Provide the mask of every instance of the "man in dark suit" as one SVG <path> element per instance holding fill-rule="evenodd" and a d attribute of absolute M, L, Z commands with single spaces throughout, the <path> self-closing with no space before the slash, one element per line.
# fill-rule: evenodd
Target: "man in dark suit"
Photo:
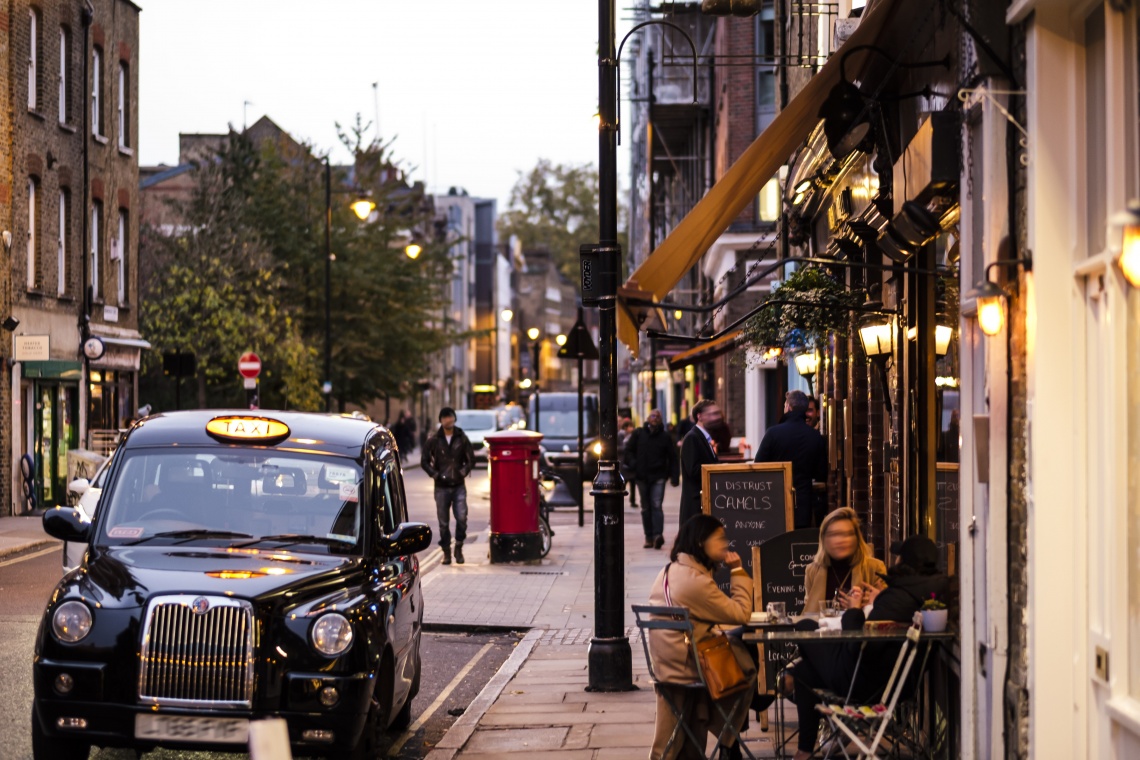
<path fill-rule="evenodd" d="M 827 450 L 823 437 L 807 422 L 808 397 L 802 391 L 794 390 L 786 393 L 785 414 L 780 423 L 771 427 L 767 430 L 758 450 L 755 462 L 791 462 L 793 486 L 796 494 L 794 520 L 796 529 L 810 527 L 813 523 L 813 516 L 819 523 L 824 515 L 813 513 L 813 501 L 812 480 L 827 482 Z"/>
<path fill-rule="evenodd" d="M 692 415 L 695 425 L 684 437 L 681 447 L 681 460 L 682 484 L 679 525 L 683 525 L 688 519 L 703 512 L 701 494 L 702 484 L 701 467 L 705 464 L 716 464 L 718 459 L 712 443 L 713 437 L 710 432 L 718 430 L 723 424 L 723 417 L 721 411 L 715 402 L 705 399 L 694 404 Z"/>

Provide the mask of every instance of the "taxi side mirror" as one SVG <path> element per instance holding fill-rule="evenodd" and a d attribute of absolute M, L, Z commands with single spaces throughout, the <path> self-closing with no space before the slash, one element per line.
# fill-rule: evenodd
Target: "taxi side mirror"
<path fill-rule="evenodd" d="M 400 524 L 396 531 L 381 541 L 381 551 L 389 556 L 397 556 L 414 554 L 424 551 L 430 547 L 433 535 L 432 530 L 427 524 L 407 522 Z"/>
<path fill-rule="evenodd" d="M 91 535 L 91 523 L 82 520 L 78 511 L 70 507 L 55 507 L 44 512 L 42 520 L 44 531 L 55 538 L 69 542 L 88 543 Z"/>

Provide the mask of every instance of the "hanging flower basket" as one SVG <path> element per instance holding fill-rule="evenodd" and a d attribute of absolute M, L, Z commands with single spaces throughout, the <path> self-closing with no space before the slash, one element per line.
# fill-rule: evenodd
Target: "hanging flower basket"
<path fill-rule="evenodd" d="M 758 351 L 774 347 L 789 349 L 824 345 L 829 334 L 845 337 L 849 331 L 853 313 L 859 309 L 863 301 L 861 294 L 847 290 L 844 284 L 819 267 L 809 266 L 795 270 L 764 302 L 768 304 L 745 322 L 743 338 L 745 344 Z"/>

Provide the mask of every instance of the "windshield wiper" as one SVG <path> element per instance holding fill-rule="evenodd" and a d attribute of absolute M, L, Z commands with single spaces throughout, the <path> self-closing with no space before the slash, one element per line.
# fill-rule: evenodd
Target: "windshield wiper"
<path fill-rule="evenodd" d="M 241 548 L 264 542 L 281 542 L 282 546 L 307 543 L 320 544 L 328 546 L 353 546 L 355 542 L 344 539 L 332 538 L 301 534 L 279 534 L 277 535 L 263 536 L 247 542 L 233 545 L 233 548 Z"/>
<path fill-rule="evenodd" d="M 134 545 L 148 541 L 155 538 L 179 538 L 189 540 L 197 538 L 252 538 L 251 534 L 238 532 L 204 529 L 185 529 L 187 530 L 169 531 L 161 532 L 132 541 L 126 543 L 125 545 Z"/>

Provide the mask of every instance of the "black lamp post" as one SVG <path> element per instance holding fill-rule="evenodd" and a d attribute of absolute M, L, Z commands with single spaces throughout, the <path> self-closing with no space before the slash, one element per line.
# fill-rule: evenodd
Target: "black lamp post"
<path fill-rule="evenodd" d="M 599 223 L 597 287 L 599 315 L 599 419 L 602 450 L 592 493 L 594 498 L 595 627 L 588 654 L 588 691 L 633 691 L 631 647 L 624 631 L 624 480 L 619 471 L 617 459 L 617 347 L 616 292 L 621 253 L 617 238 L 617 58 L 615 40 L 615 0 L 599 0 Z"/>
<path fill-rule="evenodd" d="M 534 432 L 541 432 L 540 427 L 540 392 L 539 388 L 541 355 L 540 330 L 536 327 L 532 327 L 527 330 L 527 336 L 531 344 L 533 355 L 533 376 L 532 381 L 535 412 L 534 423 Z"/>
<path fill-rule="evenodd" d="M 331 360 L 331 265 L 334 258 L 331 245 L 332 199 L 331 164 L 327 154 L 324 158 L 325 179 L 325 273 L 324 379 L 322 389 L 326 399 L 325 412 L 331 412 L 332 402 Z M 375 208 L 375 204 L 362 193 L 356 191 L 357 198 L 350 206 L 361 221 L 366 220 Z"/>

